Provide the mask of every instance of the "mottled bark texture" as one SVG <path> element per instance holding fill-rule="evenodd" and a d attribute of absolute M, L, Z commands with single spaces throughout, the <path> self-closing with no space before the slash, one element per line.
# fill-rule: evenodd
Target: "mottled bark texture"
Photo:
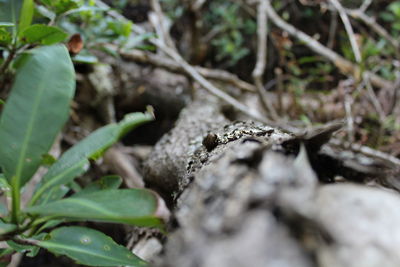
<path fill-rule="evenodd" d="M 224 267 L 248 266 L 291 267 L 315 266 L 334 267 L 400 266 L 400 228 L 400 199 L 399 194 L 376 186 L 369 186 L 347 182 L 326 184 L 320 181 L 332 181 L 335 176 L 349 174 L 358 177 L 344 163 L 332 156 L 332 150 L 320 148 L 337 126 L 299 136 L 291 135 L 270 127 L 252 122 L 230 122 L 222 114 L 217 99 L 202 98 L 190 104 L 181 114 L 174 128 L 158 142 L 145 165 L 145 181 L 170 197 L 176 221 L 176 225 L 168 235 L 163 251 L 153 262 L 156 266 L 185 267 L 213 266 Z"/>

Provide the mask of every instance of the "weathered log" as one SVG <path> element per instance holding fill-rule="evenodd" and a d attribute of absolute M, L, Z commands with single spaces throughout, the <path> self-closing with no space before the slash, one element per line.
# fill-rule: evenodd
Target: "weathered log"
<path fill-rule="evenodd" d="M 400 259 L 397 254 L 400 244 L 400 231 L 396 227 L 400 222 L 400 195 L 385 189 L 347 183 L 339 184 L 326 184 L 319 182 L 324 176 L 324 164 L 338 164 L 326 171 L 329 177 L 346 174 L 350 169 L 319 148 L 336 127 L 330 128 L 321 132 L 307 134 L 301 137 L 292 135 L 267 126 L 250 122 L 229 122 L 221 113 L 218 102 L 202 100 L 191 104 L 182 112 L 173 130 L 162 138 L 155 147 L 145 166 L 145 179 L 147 183 L 172 196 L 172 200 L 177 226 L 168 236 L 163 253 L 153 260 L 156 266 L 306 266 L 341 267 L 354 266 L 400 266 Z"/>

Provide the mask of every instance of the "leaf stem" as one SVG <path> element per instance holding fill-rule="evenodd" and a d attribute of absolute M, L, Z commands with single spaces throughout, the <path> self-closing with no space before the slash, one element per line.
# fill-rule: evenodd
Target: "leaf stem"
<path fill-rule="evenodd" d="M 19 223 L 20 204 L 20 192 L 19 183 L 18 179 L 13 179 L 11 186 L 12 188 L 12 222 L 17 225 L 19 224 L 18 221 Z"/>

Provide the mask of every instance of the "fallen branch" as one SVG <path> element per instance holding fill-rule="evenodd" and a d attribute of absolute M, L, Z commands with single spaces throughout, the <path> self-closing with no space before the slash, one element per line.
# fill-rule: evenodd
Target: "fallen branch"
<path fill-rule="evenodd" d="M 153 65 L 157 67 L 163 68 L 171 72 L 183 74 L 187 75 L 183 68 L 175 61 L 165 57 L 151 53 L 135 49 L 131 49 L 128 51 L 119 49 L 116 45 L 111 45 L 111 44 L 106 47 L 114 51 L 118 51 L 121 57 L 127 60 Z M 243 90 L 251 92 L 255 92 L 255 86 L 240 79 L 236 75 L 231 73 L 224 70 L 212 69 L 201 67 L 195 66 L 194 68 L 203 76 L 206 78 L 230 84 Z"/>
<path fill-rule="evenodd" d="M 257 25 L 258 25 L 257 30 L 258 39 L 257 48 L 257 62 L 252 74 L 259 98 L 262 105 L 265 110 L 268 114 L 273 120 L 277 120 L 278 116 L 276 111 L 273 105 L 266 95 L 265 89 L 263 85 L 263 81 L 262 77 L 264 73 L 266 64 L 267 52 L 267 24 L 266 1 L 264 0 L 259 0 L 258 6 Z"/>

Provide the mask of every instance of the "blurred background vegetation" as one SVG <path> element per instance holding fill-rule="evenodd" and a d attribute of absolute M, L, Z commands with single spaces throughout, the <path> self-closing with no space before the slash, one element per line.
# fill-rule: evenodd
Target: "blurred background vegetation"
<path fill-rule="evenodd" d="M 268 23 L 268 41 L 266 67 L 263 77 L 263 88 L 269 95 L 283 123 L 288 122 L 302 127 L 344 118 L 347 123 L 347 132 L 343 137 L 350 141 L 382 149 L 395 155 L 400 155 L 400 148 L 397 144 L 400 140 L 400 105 L 398 100 L 399 70 L 400 1 L 343 0 L 338 2 L 346 13 L 354 34 L 350 36 L 343 23 L 340 13 L 331 0 L 285 0 L 281 1 L 270 1 L 274 10 L 283 20 L 356 65 L 361 73 L 351 76 L 341 71 L 334 63 L 318 53 L 311 50 L 307 44 L 292 36 L 273 23 Z M 167 28 L 178 51 L 191 65 L 229 71 L 246 82 L 253 83 L 252 75 L 257 59 L 257 0 L 159 0 L 163 12 L 168 19 Z M 151 0 L 133 0 L 103 1 L 128 20 L 123 20 L 109 15 L 111 11 L 94 0 L 59 0 L 50 2 L 43 0 L 37 2 L 35 18 L 37 22 L 57 25 L 70 34 L 79 33 L 85 42 L 85 48 L 73 58 L 81 67 L 99 61 L 93 51 L 100 50 L 118 57 L 118 53 L 105 45 L 111 43 L 128 50 L 133 49 L 154 53 L 158 53 L 158 49 L 150 40 L 158 37 L 148 20 L 153 9 Z M 378 75 L 392 84 L 391 88 L 376 88 L 362 77 L 365 70 Z M 133 25 L 142 25 L 146 32 L 141 34 L 132 34 Z M 360 51 L 361 59 L 356 58 L 354 48 L 349 40 L 353 38 Z M 0 41 L 7 36 L 1 36 L 2 30 L 0 26 Z M 368 19 L 363 21 L 359 13 Z"/>

